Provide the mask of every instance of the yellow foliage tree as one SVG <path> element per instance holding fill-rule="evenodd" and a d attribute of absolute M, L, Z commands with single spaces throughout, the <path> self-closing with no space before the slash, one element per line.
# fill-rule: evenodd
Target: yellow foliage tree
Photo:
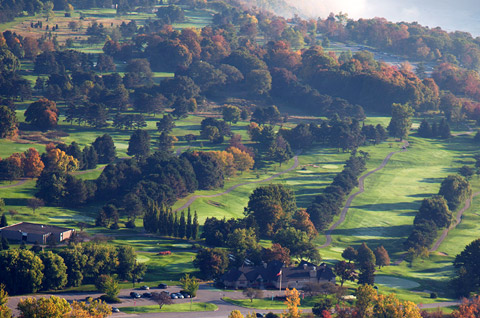
<path fill-rule="evenodd" d="M 226 176 L 229 177 L 235 174 L 236 171 L 234 161 L 234 156 L 230 152 L 224 151 L 211 151 L 210 154 L 217 158 L 222 164 Z"/>
<path fill-rule="evenodd" d="M 27 177 L 38 177 L 44 169 L 44 165 L 38 152 L 35 148 L 30 148 L 24 153 L 24 157 L 22 157 L 22 166 L 24 171 L 24 175 Z"/>
<path fill-rule="evenodd" d="M 20 317 L 25 318 L 47 317 L 52 318 L 63 318 L 69 313 L 71 309 L 67 301 L 63 298 L 52 296 L 48 298 L 43 297 L 38 299 L 31 297 L 25 299 L 21 299 L 17 307 L 21 313 Z"/>
<path fill-rule="evenodd" d="M 47 156 L 48 156 L 50 163 L 56 166 L 60 171 L 67 172 L 75 171 L 79 168 L 79 163 L 77 159 L 76 159 L 72 156 L 68 155 L 63 151 L 57 148 L 56 148 L 49 151 Z"/>
<path fill-rule="evenodd" d="M 234 310 L 229 314 L 228 318 L 244 318 L 244 317 L 239 310 Z"/>
<path fill-rule="evenodd" d="M 9 318 L 13 317 L 10 308 L 7 307 L 8 298 L 8 294 L 5 290 L 5 286 L 4 284 L 0 284 L 0 318 Z"/>
<path fill-rule="evenodd" d="M 233 159 L 234 165 L 236 170 L 241 171 L 245 171 L 249 170 L 253 167 L 254 163 L 253 159 L 249 154 L 244 151 L 243 151 L 236 147 L 230 147 L 226 150 L 233 155 Z"/>
<path fill-rule="evenodd" d="M 300 306 L 300 293 L 295 288 L 291 289 L 291 290 L 287 288 L 286 291 L 286 299 L 285 303 L 287 306 L 288 312 L 284 310 L 284 317 L 287 318 L 300 318 L 302 313 L 302 311 L 298 309 L 298 306 Z"/>
<path fill-rule="evenodd" d="M 69 318 L 103 318 L 107 317 L 112 314 L 111 308 L 108 304 L 100 300 L 96 300 L 90 303 L 82 302 L 73 302 L 71 306 L 72 310 L 67 316 Z"/>

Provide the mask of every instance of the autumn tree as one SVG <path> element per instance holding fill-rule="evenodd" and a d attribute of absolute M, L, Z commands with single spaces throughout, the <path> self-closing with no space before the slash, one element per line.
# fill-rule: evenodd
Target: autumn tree
<path fill-rule="evenodd" d="M 244 318 L 244 317 L 239 310 L 234 310 L 229 314 L 228 318 Z"/>
<path fill-rule="evenodd" d="M 37 150 L 34 148 L 29 148 L 26 152 L 25 150 L 24 156 L 22 162 L 22 166 L 24 171 L 24 175 L 27 177 L 33 177 L 31 178 L 37 177 L 40 175 L 43 170 L 45 166 L 41 159 L 39 154 Z"/>
<path fill-rule="evenodd" d="M 242 292 L 245 297 L 249 298 L 252 303 L 253 301 L 253 299 L 258 299 L 263 298 L 263 290 L 251 288 L 245 288 Z"/>
<path fill-rule="evenodd" d="M 358 255 L 358 251 L 353 248 L 354 247 L 348 246 L 342 253 L 342 257 L 350 262 L 355 261 Z"/>
<path fill-rule="evenodd" d="M 9 318 L 13 317 L 11 309 L 7 306 L 8 302 L 8 294 L 5 289 L 5 285 L 4 284 L 0 284 L 0 318 Z"/>
<path fill-rule="evenodd" d="M 180 285 L 184 291 L 188 292 L 191 296 L 191 298 L 196 297 L 196 294 L 199 288 L 199 283 L 195 276 L 191 277 L 190 278 L 189 274 L 185 274 L 180 280 Z"/>
<path fill-rule="evenodd" d="M 57 148 L 55 148 L 50 150 L 47 154 L 48 162 L 48 170 L 53 171 L 69 172 L 76 171 L 79 167 L 79 161 L 72 156 L 68 155 L 63 151 Z"/>
<path fill-rule="evenodd" d="M 168 305 L 173 304 L 173 301 L 169 294 L 162 292 L 159 293 L 155 292 L 156 293 L 152 293 L 152 300 L 156 302 L 159 306 L 160 311 L 164 305 Z"/>
<path fill-rule="evenodd" d="M 388 127 L 389 134 L 393 137 L 403 139 L 407 137 L 412 123 L 411 118 L 413 115 L 413 111 L 412 107 L 408 104 L 400 104 L 394 103 L 392 106 L 392 117 Z"/>
<path fill-rule="evenodd" d="M 55 296 L 51 296 L 48 298 L 43 297 L 38 299 L 33 297 L 29 297 L 25 299 L 21 299 L 17 306 L 17 307 L 20 312 L 20 317 L 45 317 L 58 318 L 67 317 L 67 314 L 71 311 L 71 307 L 65 299 Z"/>
<path fill-rule="evenodd" d="M 246 171 L 251 170 L 254 164 L 254 161 L 250 154 L 244 151 L 243 151 L 236 147 L 230 146 L 232 147 L 227 148 L 227 152 L 231 153 L 233 156 L 233 163 L 236 170 L 241 171 Z"/>
<path fill-rule="evenodd" d="M 383 246 L 380 246 L 376 248 L 374 252 L 376 260 L 376 265 L 380 268 L 383 266 L 389 266 L 390 264 L 390 259 L 389 255 L 387 251 Z"/>
<path fill-rule="evenodd" d="M 286 299 L 285 303 L 287 307 L 287 311 L 283 313 L 285 318 L 300 318 L 302 313 L 302 310 L 297 309 L 300 305 L 300 294 L 295 288 L 291 289 L 291 290 L 287 288 L 285 292 L 286 296 Z"/>
<path fill-rule="evenodd" d="M 56 127 L 58 121 L 59 111 L 56 106 L 56 103 L 45 98 L 39 100 L 30 104 L 24 114 L 25 116 L 25 121 L 42 130 L 47 130 Z"/>
<path fill-rule="evenodd" d="M 335 264 L 334 271 L 336 275 L 340 278 L 341 286 L 343 286 L 344 282 L 348 280 L 349 281 L 353 281 L 357 278 L 357 274 L 355 270 L 355 264 L 350 262 L 348 263 L 344 261 L 340 261 Z"/>
<path fill-rule="evenodd" d="M 464 299 L 462 303 L 462 304 L 459 305 L 458 309 L 454 310 L 451 315 L 452 318 L 473 318 L 480 317 L 480 296 L 476 295 L 478 296 L 475 296 L 470 299 Z"/>
<path fill-rule="evenodd" d="M 0 105 L 0 139 L 13 137 L 17 134 L 17 130 L 18 122 L 17 120 L 15 111 L 4 105 Z"/>

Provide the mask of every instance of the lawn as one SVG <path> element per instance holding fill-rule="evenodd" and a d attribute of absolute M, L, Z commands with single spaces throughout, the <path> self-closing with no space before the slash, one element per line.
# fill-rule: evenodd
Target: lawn
<path fill-rule="evenodd" d="M 164 305 L 161 310 L 158 305 L 143 306 L 129 307 L 120 307 L 121 312 L 129 314 L 151 313 L 172 312 L 189 312 L 210 311 L 214 311 L 218 309 L 218 308 L 215 304 L 199 302 L 193 302 L 192 304 L 188 303 L 180 303 L 169 305 Z"/>

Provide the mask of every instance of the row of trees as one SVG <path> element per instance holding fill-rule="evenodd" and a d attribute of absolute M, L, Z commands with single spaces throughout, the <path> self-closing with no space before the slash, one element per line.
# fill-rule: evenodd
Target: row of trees
<path fill-rule="evenodd" d="M 146 266 L 136 263 L 136 257 L 134 249 L 130 246 L 118 247 L 91 243 L 82 245 L 72 245 L 58 252 L 46 251 L 37 254 L 30 250 L 22 249 L 8 249 L 0 252 L 0 283 L 4 284 L 7 291 L 12 294 L 34 293 L 40 290 L 58 290 L 68 286 L 78 286 L 83 282 L 92 282 L 101 274 L 117 274 L 122 279 L 130 279 L 134 276 L 138 276 L 145 272 Z"/>
<path fill-rule="evenodd" d="M 316 229 L 320 231 L 326 229 L 333 220 L 334 216 L 339 214 L 345 198 L 357 185 L 359 177 L 366 167 L 366 160 L 368 157 L 368 153 L 360 151 L 359 155 L 353 152 L 347 161 L 342 171 L 336 175 L 331 184 L 323 190 L 323 193 L 316 196 L 311 204 L 307 209 L 307 212 Z"/>
<path fill-rule="evenodd" d="M 409 250 L 409 253 L 419 255 L 428 254 L 428 250 L 436 238 L 438 230 L 450 227 L 453 219 L 452 211 L 456 211 L 461 204 L 471 195 L 471 189 L 469 183 L 464 177 L 457 175 L 451 175 L 442 181 L 438 195 L 433 196 L 429 198 L 424 199 L 414 220 L 414 229 L 404 244 L 405 249 Z"/>
<path fill-rule="evenodd" d="M 434 122 L 431 126 L 430 124 L 426 119 L 422 120 L 422 121 L 418 129 L 418 134 L 420 137 L 427 138 L 436 138 L 447 139 L 451 137 L 450 127 L 448 123 L 444 117 L 440 122 L 441 123 Z"/>
<path fill-rule="evenodd" d="M 177 212 L 173 213 L 171 208 L 168 209 L 164 206 L 160 206 L 154 202 L 150 202 L 147 207 L 143 219 L 144 227 L 147 232 L 154 233 L 164 236 L 170 236 L 195 240 L 198 238 L 199 230 L 199 224 L 196 210 L 194 213 L 193 221 L 191 212 L 189 207 L 186 218 L 184 211 L 181 211 L 179 218 Z"/>

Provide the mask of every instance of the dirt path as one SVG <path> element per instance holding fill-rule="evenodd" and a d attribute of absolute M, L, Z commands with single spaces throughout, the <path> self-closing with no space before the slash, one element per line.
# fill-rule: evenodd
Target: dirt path
<path fill-rule="evenodd" d="M 479 195 L 480 195 L 480 192 L 474 192 L 471 197 L 465 201 L 464 207 L 457 213 L 455 221 L 449 228 L 444 229 L 441 235 L 430 250 L 430 252 L 433 252 L 438 251 L 437 250 L 448 234 L 450 230 L 454 229 L 459 224 L 460 224 L 463 213 L 470 208 L 473 198 Z"/>
<path fill-rule="evenodd" d="M 335 223 L 327 230 L 326 234 L 326 242 L 319 248 L 324 248 L 329 246 L 332 242 L 331 233 L 340 225 L 344 222 L 346 215 L 351 204 L 355 197 L 364 192 L 364 182 L 365 178 L 378 171 L 384 168 L 390 159 L 394 154 L 407 151 L 408 143 L 406 140 L 403 144 L 403 149 L 389 153 L 385 158 L 380 166 L 370 171 L 359 178 L 358 182 L 358 186 L 359 190 L 353 194 L 349 196 L 344 207 L 341 212 L 339 220 Z"/>
<path fill-rule="evenodd" d="M 237 188 L 241 186 L 252 184 L 267 182 L 272 180 L 280 176 L 293 170 L 298 167 L 299 163 L 298 158 L 298 154 L 293 157 L 295 163 L 291 167 L 283 171 L 277 173 L 265 179 L 237 184 L 233 186 L 222 192 L 210 195 L 195 195 L 190 198 L 184 205 L 174 210 L 175 211 L 180 211 L 187 208 L 196 200 L 200 198 L 212 198 L 224 195 L 229 193 Z"/>

